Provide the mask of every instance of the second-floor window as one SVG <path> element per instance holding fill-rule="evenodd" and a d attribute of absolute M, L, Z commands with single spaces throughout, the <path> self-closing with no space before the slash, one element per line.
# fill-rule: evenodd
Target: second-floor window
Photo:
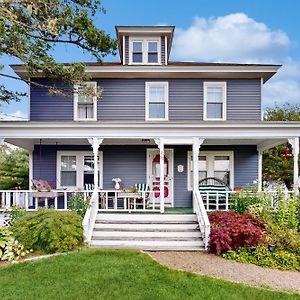
<path fill-rule="evenodd" d="M 74 93 L 74 120 L 80 121 L 97 120 L 97 97 L 93 95 L 93 92 L 96 93 L 97 87 L 97 83 L 95 82 L 87 82 L 79 86 L 74 87 L 78 91 Z"/>
<path fill-rule="evenodd" d="M 130 41 L 129 54 L 130 60 L 130 64 L 160 64 L 160 41 L 159 39 L 151 38 L 141 38 L 137 39 L 131 39 Z"/>
<path fill-rule="evenodd" d="M 204 108 L 203 119 L 206 120 L 226 120 L 226 82 L 204 82 L 204 101 L 203 110 Z"/>
<path fill-rule="evenodd" d="M 168 120 L 168 82 L 146 82 L 146 117 L 145 115 L 146 120 Z"/>

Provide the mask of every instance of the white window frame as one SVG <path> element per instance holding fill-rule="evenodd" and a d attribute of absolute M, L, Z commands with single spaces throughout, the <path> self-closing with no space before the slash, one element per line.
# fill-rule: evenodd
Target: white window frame
<path fill-rule="evenodd" d="M 94 156 L 93 152 L 91 151 L 57 151 L 57 166 L 56 170 L 57 178 L 57 189 L 84 189 L 84 156 Z M 76 186 L 62 186 L 61 183 L 61 157 L 63 156 L 76 156 Z M 100 164 L 98 172 L 99 172 L 99 186 L 102 190 L 103 186 L 103 151 L 99 151 L 98 155 L 99 157 L 99 164 Z"/>
<path fill-rule="evenodd" d="M 74 121 L 96 121 L 97 119 L 97 98 L 95 95 L 93 98 L 93 118 L 79 118 L 78 115 L 78 104 L 79 96 L 77 92 L 74 92 Z M 97 86 L 97 82 L 95 81 L 87 81 L 89 82 L 84 82 L 93 85 L 96 92 Z M 81 86 L 79 85 L 74 85 L 74 89 L 77 90 Z"/>
<path fill-rule="evenodd" d="M 169 115 L 169 84 L 167 81 L 159 82 L 153 81 L 155 82 L 145 82 L 145 120 L 148 121 L 168 121 Z M 150 118 L 149 113 L 149 88 L 151 88 L 152 87 L 163 87 L 165 91 L 165 117 L 163 118 Z"/>
<path fill-rule="evenodd" d="M 227 118 L 227 83 L 225 82 L 204 82 L 203 85 L 203 100 L 204 98 L 203 107 L 203 120 L 223 121 L 225 121 Z M 223 92 L 222 111 L 222 118 L 208 118 L 207 115 L 208 92 L 208 88 L 210 88 L 211 87 L 221 87 Z"/>
<path fill-rule="evenodd" d="M 132 65 L 161 65 L 161 39 L 159 36 L 158 38 L 152 37 L 129 37 L 129 64 Z M 158 61 L 157 63 L 149 63 L 148 60 L 148 42 L 155 42 L 157 43 Z M 133 62 L 133 42 L 141 42 L 142 44 L 142 62 Z"/>
<path fill-rule="evenodd" d="M 233 191 L 234 187 L 234 151 L 202 151 L 200 150 L 199 156 L 206 156 L 207 172 L 207 177 L 214 177 L 214 156 L 229 156 L 230 160 L 230 187 Z M 193 190 L 192 186 L 193 180 L 191 172 L 191 164 L 193 153 L 192 151 L 188 151 L 187 154 L 187 181 L 188 191 L 192 191 Z"/>

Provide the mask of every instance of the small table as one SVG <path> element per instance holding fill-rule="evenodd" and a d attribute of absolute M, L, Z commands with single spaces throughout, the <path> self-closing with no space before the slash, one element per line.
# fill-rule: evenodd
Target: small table
<path fill-rule="evenodd" d="M 117 198 L 123 198 L 124 200 L 124 210 L 126 210 L 128 206 L 129 211 L 131 208 L 131 201 L 133 201 L 133 208 L 135 211 L 136 207 L 136 202 L 137 198 L 140 198 L 140 193 L 136 192 L 118 192 L 117 194 Z"/>

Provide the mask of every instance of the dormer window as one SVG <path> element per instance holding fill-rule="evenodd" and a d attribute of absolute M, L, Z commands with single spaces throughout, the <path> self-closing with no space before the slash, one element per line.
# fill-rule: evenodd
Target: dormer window
<path fill-rule="evenodd" d="M 129 63 L 132 64 L 159 64 L 161 63 L 160 46 L 161 48 L 160 38 L 130 38 L 129 49 Z"/>
<path fill-rule="evenodd" d="M 77 121 L 88 121 L 97 120 L 97 97 L 92 95 L 87 94 L 90 93 L 89 89 L 94 90 L 96 94 L 97 86 L 97 82 L 86 82 L 83 84 L 75 86 L 75 90 L 77 90 L 78 91 L 74 93 L 74 120 Z"/>

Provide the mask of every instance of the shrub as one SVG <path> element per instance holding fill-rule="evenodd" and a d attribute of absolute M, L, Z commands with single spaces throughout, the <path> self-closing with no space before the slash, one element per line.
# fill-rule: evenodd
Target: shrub
<path fill-rule="evenodd" d="M 260 266 L 264 267 L 268 267 L 286 270 L 296 270 L 300 271 L 300 256 L 289 252 L 284 250 L 275 250 L 275 252 L 271 253 L 268 248 L 264 245 L 258 245 L 257 247 L 248 249 L 242 247 L 234 251 L 229 251 L 222 256 L 225 258 L 243 263 L 251 263 Z"/>
<path fill-rule="evenodd" d="M 25 245 L 26 248 L 30 249 L 43 251 L 47 253 L 62 252 L 78 248 L 83 244 L 83 236 L 82 219 L 76 212 L 59 212 L 52 209 L 46 209 L 44 208 L 30 214 L 28 214 L 16 220 L 13 226 L 13 231 L 16 238 Z"/>
<path fill-rule="evenodd" d="M 252 247 L 257 245 L 261 242 L 264 243 L 265 241 L 263 233 L 264 228 L 264 224 L 262 222 L 248 214 L 239 215 L 231 211 L 225 212 L 218 211 L 211 214 L 209 217 L 212 226 L 209 246 L 210 252 L 218 254 L 224 253 L 230 250 L 235 250 L 241 247 Z"/>
<path fill-rule="evenodd" d="M 25 256 L 29 253 L 22 244 L 17 241 L 13 236 L 12 232 L 9 228 L 5 227 L 0 227 L 0 260 L 5 260 L 10 261 L 17 260 Z"/>
<path fill-rule="evenodd" d="M 68 208 L 73 211 L 74 211 L 78 214 L 83 218 L 86 212 L 86 211 L 90 206 L 90 204 L 86 201 L 85 200 L 82 193 L 74 193 L 70 198 L 68 202 Z"/>
<path fill-rule="evenodd" d="M 10 215 L 10 219 L 12 224 L 18 219 L 26 215 L 27 213 L 25 209 L 24 209 L 13 207 L 9 214 Z"/>

